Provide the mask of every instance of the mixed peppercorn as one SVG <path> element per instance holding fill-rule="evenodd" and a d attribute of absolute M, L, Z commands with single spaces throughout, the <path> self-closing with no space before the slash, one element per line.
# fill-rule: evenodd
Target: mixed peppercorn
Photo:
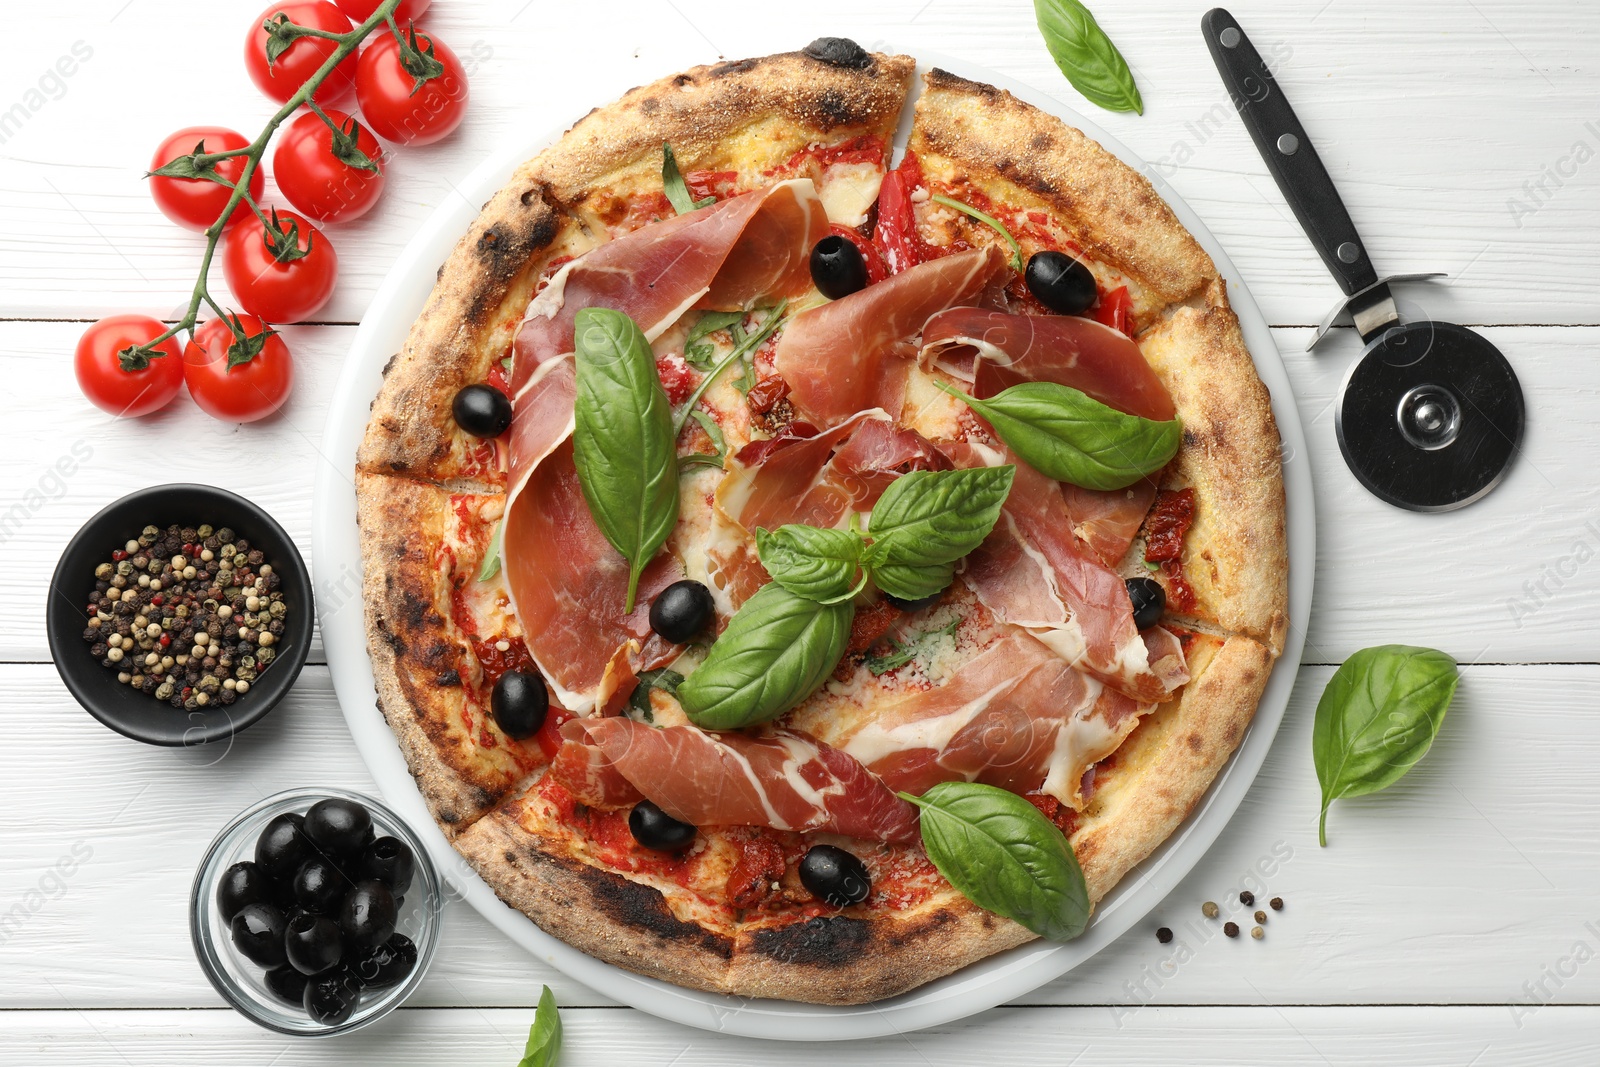
<path fill-rule="evenodd" d="M 1256 924 L 1249 931 L 1251 937 L 1257 940 L 1264 939 L 1264 926 L 1268 919 L 1266 911 L 1258 909 L 1252 914 Z M 1221 909 L 1215 901 L 1205 901 L 1201 906 L 1202 914 L 1209 919 L 1217 919 L 1220 915 Z M 1170 944 L 1174 937 L 1174 932 L 1169 928 L 1164 926 L 1157 929 L 1156 934 L 1158 941 L 1162 944 Z M 1241 890 L 1238 895 L 1239 903 L 1246 907 L 1254 907 L 1256 900 L 1255 896 L 1250 890 Z M 1223 923 L 1223 933 L 1230 938 L 1236 938 L 1240 932 L 1240 926 L 1231 920 Z M 1275 911 L 1281 911 L 1284 905 L 1281 897 L 1272 897 L 1268 905 Z"/>
<path fill-rule="evenodd" d="M 282 580 L 258 549 L 226 527 L 215 529 L 209 524 L 196 527 L 147 527 L 96 568 L 93 599 L 87 606 L 88 622 L 82 636 L 101 665 L 117 672 L 118 680 L 186 711 L 231 703 L 248 691 L 274 659 L 285 631 L 288 609 L 279 588 Z"/>

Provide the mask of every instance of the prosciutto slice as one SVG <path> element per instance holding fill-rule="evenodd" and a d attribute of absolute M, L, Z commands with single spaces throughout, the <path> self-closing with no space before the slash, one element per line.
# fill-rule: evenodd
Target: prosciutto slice
<path fill-rule="evenodd" d="M 980 301 L 1009 268 L 1004 254 L 995 245 L 954 254 L 911 267 L 884 281 L 798 315 L 788 324 L 775 349 L 775 367 L 790 385 L 790 400 L 802 417 L 823 427 L 831 426 L 863 410 L 876 406 L 897 414 L 903 398 L 910 351 L 904 344 L 919 334 L 930 317 L 945 309 Z"/>
<path fill-rule="evenodd" d="M 1082 782 L 1089 767 L 1115 750 L 1152 704 L 1140 704 L 1079 672 L 1030 635 L 1015 631 L 986 649 L 942 685 L 874 705 L 874 718 L 843 741 L 844 751 L 866 764 L 890 789 L 920 794 L 939 782 L 957 780 L 977 781 L 1022 793 L 1041 789 L 1077 810 L 1083 807 Z"/>
<path fill-rule="evenodd" d="M 920 840 L 918 813 L 851 756 L 799 731 L 771 729 L 760 735 L 707 732 L 691 726 L 651 727 L 623 717 L 572 720 L 562 726 L 563 744 L 549 772 L 586 803 L 600 807 L 620 807 L 646 797 L 672 817 L 697 826 L 748 825 L 798 832 L 820 830 L 860 839 L 911 845 Z"/>
<path fill-rule="evenodd" d="M 1016 462 L 1016 474 L 999 523 L 980 548 L 967 557 L 962 579 L 995 615 L 1030 632 L 1064 660 L 1119 692 L 1140 702 L 1162 701 L 1189 678 L 1179 639 L 1161 626 L 1140 632 L 1135 625 L 1124 580 L 1076 538 L 1059 484 L 1016 460 L 1003 449 L 956 442 L 944 446 L 958 467 Z"/>
<path fill-rule="evenodd" d="M 577 712 L 604 711 L 637 670 L 657 665 L 671 649 L 649 629 L 646 606 L 657 592 L 684 574 L 671 552 L 660 554 L 641 575 L 639 608 L 623 616 L 628 567 L 594 522 L 581 491 L 571 453 L 575 375 L 572 354 L 574 317 L 583 307 L 604 306 L 630 314 L 649 338 L 658 336 L 690 308 L 736 309 L 791 295 L 809 284 L 808 257 L 812 244 L 826 233 L 826 218 L 810 180 L 779 183 L 637 231 L 599 247 L 565 267 L 532 302 L 514 343 L 514 419 L 510 434 L 511 492 L 502 528 L 502 559 L 514 611 L 524 623 L 529 651 L 564 707 Z"/>

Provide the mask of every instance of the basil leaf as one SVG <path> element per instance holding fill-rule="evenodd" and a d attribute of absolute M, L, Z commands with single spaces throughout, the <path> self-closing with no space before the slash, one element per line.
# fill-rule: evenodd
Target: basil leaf
<path fill-rule="evenodd" d="M 777 718 L 809 697 L 834 670 L 848 642 L 855 607 L 849 600 L 827 606 L 799 596 L 772 582 L 763 587 L 736 612 L 699 667 L 679 687 L 677 696 L 692 723 L 712 730 L 736 729 Z"/>
<path fill-rule="evenodd" d="M 646 723 L 653 723 L 653 710 L 650 698 L 651 691 L 658 689 L 675 695 L 685 676 L 668 668 L 659 668 L 641 672 L 638 676 L 638 683 L 629 698 L 626 710 L 630 716 Z"/>
<path fill-rule="evenodd" d="M 759 527 L 756 532 L 757 549 L 762 564 L 774 581 L 795 595 L 826 604 L 854 596 L 861 586 L 856 582 L 861 546 L 860 536 L 850 531 L 787 523 L 772 532 Z"/>
<path fill-rule="evenodd" d="M 1007 790 L 978 783 L 945 781 L 918 797 L 898 794 L 921 809 L 921 833 L 926 852 L 940 873 L 969 900 L 1050 940 L 1068 941 L 1082 934 L 1091 911 L 1083 875 L 1071 847 L 1059 829 L 1028 801 Z"/>
<path fill-rule="evenodd" d="M 903 600 L 921 600 L 944 591 L 953 581 L 955 570 L 955 562 L 932 564 L 875 564 L 870 566 L 871 578 L 880 591 Z"/>
<path fill-rule="evenodd" d="M 482 582 L 492 579 L 501 570 L 501 558 L 503 534 L 503 518 L 496 522 L 477 576 L 477 581 Z"/>
<path fill-rule="evenodd" d="M 873 542 L 865 558 L 883 589 L 880 572 L 906 567 L 927 570 L 959 560 L 980 545 L 994 527 L 1012 485 L 1014 467 L 1009 465 L 946 471 L 914 471 L 893 480 L 874 507 L 867 528 Z"/>
<path fill-rule="evenodd" d="M 624 611 L 633 612 L 640 572 L 670 535 L 678 517 L 679 495 L 671 405 L 660 382 L 651 349 L 641 330 L 625 314 L 605 308 L 584 308 L 575 317 L 576 395 L 575 399 L 574 460 L 582 491 L 597 524 L 610 543 L 629 561 L 630 571 Z"/>
<path fill-rule="evenodd" d="M 1414 646 L 1386 645 L 1360 650 L 1348 658 L 1330 679 L 1317 705 L 1313 729 L 1313 758 L 1323 797 L 1318 842 L 1326 846 L 1325 819 L 1333 799 L 1379 792 L 1399 779 L 1427 752 L 1439 730 L 1459 680 L 1454 659 L 1442 652 Z"/>
<path fill-rule="evenodd" d="M 685 181 L 677 165 L 673 151 L 669 143 L 663 142 L 663 151 L 662 178 L 665 195 L 677 214 L 682 215 L 715 202 L 715 196 L 709 196 L 698 201 L 693 200 Z"/>
<path fill-rule="evenodd" d="M 1034 0 L 1036 20 L 1050 54 L 1073 87 L 1094 104 L 1111 111 L 1131 111 L 1142 114 L 1142 99 L 1134 78 L 1124 58 L 1084 5 L 1077 0 Z"/>
<path fill-rule="evenodd" d="M 943 627 L 923 632 L 906 641 L 893 641 L 893 648 L 885 654 L 865 657 L 864 664 L 868 671 L 876 677 L 902 666 L 914 659 L 926 649 L 932 639 L 942 636 L 953 636 L 962 621 L 960 616 Z"/>
<path fill-rule="evenodd" d="M 994 217 L 968 204 L 950 197 L 934 193 L 932 200 L 961 212 L 987 225 L 999 233 L 1008 244 L 1012 252 L 1012 266 L 1017 272 L 1025 270 L 1020 245 L 1007 228 Z"/>
<path fill-rule="evenodd" d="M 1122 489 L 1161 469 L 1177 452 L 1182 432 L 1179 420 L 1157 421 L 1123 413 L 1073 388 L 1047 382 L 1026 382 L 1010 387 L 990 399 L 980 400 L 940 382 L 938 387 L 964 401 L 988 422 L 1003 442 L 1032 467 L 1053 479 L 1096 490 Z"/>
<path fill-rule="evenodd" d="M 563 1034 L 560 1018 L 552 991 L 546 984 L 542 990 L 537 1008 L 534 1022 L 531 1026 L 523 1057 L 516 1067 L 554 1067 L 560 1054 Z"/>

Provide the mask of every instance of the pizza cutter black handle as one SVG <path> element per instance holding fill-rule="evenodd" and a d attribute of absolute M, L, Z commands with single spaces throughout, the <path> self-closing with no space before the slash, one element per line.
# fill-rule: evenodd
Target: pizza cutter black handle
<path fill-rule="evenodd" d="M 1319 255 L 1348 297 L 1376 282 L 1377 276 L 1353 223 L 1329 175 L 1286 98 L 1255 47 L 1229 12 L 1218 7 L 1202 16 L 1201 29 L 1215 63 L 1234 104 L 1276 182 Z"/>

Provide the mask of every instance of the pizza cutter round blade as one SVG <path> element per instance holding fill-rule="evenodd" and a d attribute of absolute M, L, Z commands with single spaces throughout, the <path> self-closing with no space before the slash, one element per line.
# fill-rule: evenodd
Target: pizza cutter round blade
<path fill-rule="evenodd" d="M 1502 479 L 1520 445 L 1525 417 L 1522 393 L 1516 375 L 1502 354 L 1484 337 L 1457 325 L 1430 320 L 1402 323 L 1388 284 L 1425 275 L 1379 277 L 1325 167 L 1267 65 L 1231 15 L 1219 7 L 1202 17 L 1202 32 L 1236 109 L 1290 207 L 1346 297 L 1313 336 L 1313 345 L 1323 338 L 1335 317 L 1348 313 L 1367 347 L 1344 381 L 1336 414 L 1336 436 L 1347 465 L 1366 488 L 1390 504 L 1417 511 L 1446 511 L 1478 501 Z"/>

